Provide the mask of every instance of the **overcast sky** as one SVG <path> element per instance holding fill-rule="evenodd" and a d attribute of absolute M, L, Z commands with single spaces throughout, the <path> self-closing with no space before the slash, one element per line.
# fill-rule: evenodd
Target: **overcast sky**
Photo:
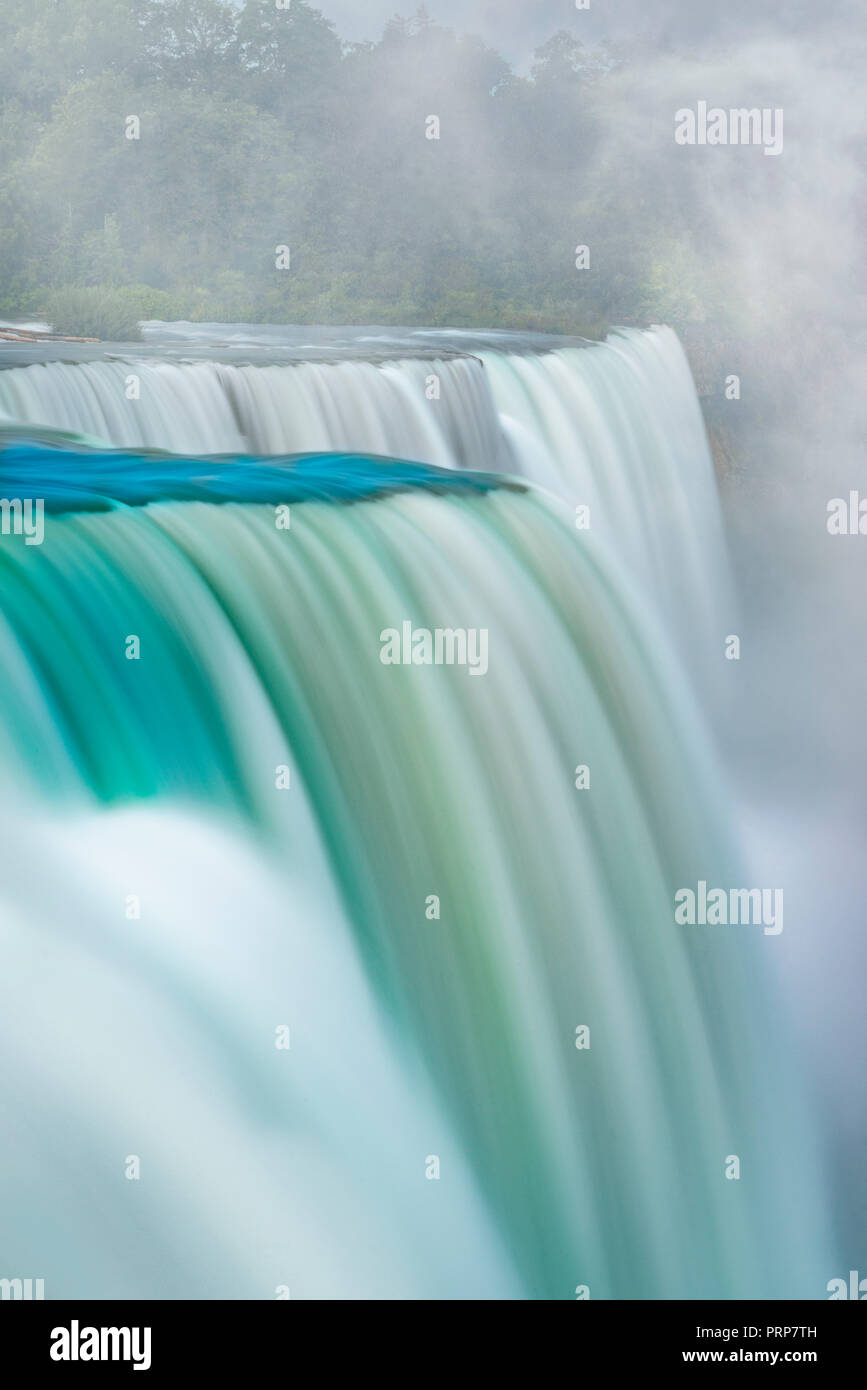
<path fill-rule="evenodd" d="M 858 9 L 853 0 L 590 0 L 590 10 L 576 10 L 575 0 L 428 0 L 427 7 L 430 17 L 461 32 L 476 32 L 518 67 L 527 67 L 534 48 L 559 29 L 571 30 L 593 44 L 606 37 L 621 39 L 640 34 L 677 48 L 715 39 L 742 42 L 771 32 L 781 36 L 823 27 L 842 9 Z M 414 14 L 417 0 L 315 0 L 311 2 L 334 21 L 342 37 L 353 40 L 378 39 L 387 20 L 396 13 Z"/>

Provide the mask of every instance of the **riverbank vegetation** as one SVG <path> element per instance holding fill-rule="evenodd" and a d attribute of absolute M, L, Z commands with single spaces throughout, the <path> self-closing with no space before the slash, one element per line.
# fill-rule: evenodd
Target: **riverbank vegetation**
<path fill-rule="evenodd" d="M 306 0 L 281 7 L 268 0 L 6 0 L 0 21 L 0 315 L 44 316 L 63 332 L 129 339 L 141 318 L 492 327 L 601 335 L 609 323 L 687 322 L 726 311 L 708 280 L 708 228 L 690 225 L 674 140 L 660 139 L 661 156 L 649 167 L 628 127 L 660 114 L 634 108 L 640 46 L 588 49 L 565 31 L 551 37 L 524 76 L 478 38 L 460 36 L 434 23 L 425 12 L 391 22 L 378 42 L 348 44 Z"/>

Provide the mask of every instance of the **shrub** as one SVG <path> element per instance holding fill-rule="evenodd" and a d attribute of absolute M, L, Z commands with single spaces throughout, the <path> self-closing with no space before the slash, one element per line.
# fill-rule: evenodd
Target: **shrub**
<path fill-rule="evenodd" d="M 161 291 L 145 286 L 110 287 L 105 285 L 89 286 L 71 285 L 51 291 L 44 303 L 43 312 L 56 333 L 118 342 L 136 341 L 141 338 L 140 321 L 160 316 L 168 297 Z"/>

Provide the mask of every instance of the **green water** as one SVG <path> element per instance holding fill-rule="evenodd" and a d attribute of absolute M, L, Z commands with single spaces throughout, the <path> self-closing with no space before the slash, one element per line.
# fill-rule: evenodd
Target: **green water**
<path fill-rule="evenodd" d="M 256 1113 L 235 1120 L 251 1149 L 244 1180 L 253 1184 L 267 1147 L 308 1122 L 354 1213 L 379 1212 L 371 1235 L 352 1234 L 331 1197 L 293 1251 L 302 1271 L 331 1242 L 342 1252 L 311 1287 L 321 1296 L 344 1296 L 339 1261 L 353 1268 L 352 1241 L 399 1242 L 410 1210 L 422 1224 L 382 1278 L 388 1296 L 426 1296 L 437 1260 L 436 1296 L 463 1295 L 468 1264 L 478 1293 L 569 1299 L 584 1284 L 594 1297 L 816 1296 L 827 1264 L 821 1179 L 808 1116 L 788 1067 L 785 1024 L 774 1001 L 767 939 L 758 928 L 687 928 L 674 925 L 674 891 L 699 880 L 738 884 L 725 788 L 676 658 L 648 602 L 556 501 L 538 491 L 434 496 L 422 487 L 379 501 L 293 505 L 290 530 L 277 529 L 274 505 L 165 501 L 138 508 L 47 515 L 43 547 L 5 536 L 0 549 L 3 759 L 7 805 L 107 826 L 106 842 L 132 851 L 140 812 L 165 828 L 156 867 L 172 862 L 172 816 L 183 817 L 173 847 L 182 868 L 190 825 L 221 848 L 211 863 L 191 851 L 188 874 L 220 881 L 233 851 L 251 843 L 277 886 L 267 930 L 294 932 L 298 876 L 318 883 L 302 936 L 304 957 L 337 960 L 326 923 L 341 914 L 375 1022 L 364 1022 L 299 1113 L 262 1075 L 266 1062 L 244 1038 L 256 998 L 287 965 L 243 956 L 244 915 L 222 926 L 233 944 L 202 977 L 184 942 L 161 937 L 159 972 L 173 975 L 172 1009 L 188 1022 L 193 1054 L 214 1088 L 227 1056 Z M 465 666 L 383 665 L 380 632 L 408 621 L 415 627 L 488 629 L 489 670 L 476 679 Z M 399 1135 L 402 1085 L 425 1110 L 425 1146 L 411 1175 Z M 150 1257 L 157 1283 L 185 1229 L 156 1201 Z M 278 1225 L 282 1206 L 315 1206 L 312 1181 L 289 1168 L 270 1199 Z M 213 1234 L 235 1202 L 229 1178 L 203 1201 L 198 1221 Z M 345 1067 L 356 1077 L 353 1133 L 332 1133 Z M 25 1248 L 64 1241 L 7 1215 Z M 461 1171 L 461 1195 L 448 1220 L 430 1208 Z M 124 945 L 124 989 L 154 947 Z M 362 1184 L 352 1177 L 354 1143 L 376 1152 Z M 365 1060 L 377 1037 L 401 1083 Z M 206 1257 L 187 1254 L 189 1281 L 207 1289 Z M 169 1120 L 154 1100 L 142 1123 L 162 1135 Z M 426 1155 L 443 1157 L 439 1181 L 424 1179 Z M 308 997 L 311 1038 L 326 1000 Z M 245 960 L 236 992 L 228 959 L 237 950 Z M 740 1156 L 741 1181 L 725 1180 L 725 1160 Z M 242 1220 L 232 1258 L 250 1254 Z M 590 788 L 575 788 L 577 765 L 590 766 Z M 95 1257 L 91 1287 L 111 1283 Z M 590 1027 L 590 1048 L 574 1046 L 580 1027 Z M 340 971 L 320 964 L 317 989 Z M 100 1062 L 92 1060 L 86 1085 L 99 1085 Z M 139 659 L 127 659 L 129 636 L 140 639 Z M 439 918 L 425 915 L 431 894 L 439 898 Z M 71 986 L 88 972 L 76 957 Z"/>

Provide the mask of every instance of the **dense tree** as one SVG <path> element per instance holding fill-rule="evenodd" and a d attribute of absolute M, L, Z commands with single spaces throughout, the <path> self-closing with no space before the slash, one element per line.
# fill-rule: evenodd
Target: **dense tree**
<path fill-rule="evenodd" d="M 275 113 L 282 119 L 294 119 L 300 127 L 299 135 L 312 134 L 317 130 L 317 117 L 327 108 L 333 88 L 339 84 L 342 47 L 333 25 L 303 0 L 294 0 L 290 8 L 281 10 L 270 0 L 246 0 L 235 27 L 232 50 L 238 95 L 261 108 Z"/>
<path fill-rule="evenodd" d="M 236 10 L 229 0 L 145 0 L 141 8 L 141 25 L 150 71 L 154 77 L 175 85 L 211 91 L 225 85 L 232 66 L 237 24 Z"/>
<path fill-rule="evenodd" d="M 520 77 L 482 40 L 443 28 L 424 10 L 389 23 L 379 43 L 343 44 L 329 21 L 305 1 L 243 0 L 4 0 L 0 25 L 0 311 L 40 312 L 62 286 L 99 286 L 124 292 L 123 305 L 153 303 L 162 315 L 317 321 L 428 322 L 593 331 L 605 322 L 701 313 L 705 291 L 691 227 L 666 180 L 666 161 L 647 171 L 639 160 L 607 158 L 609 134 L 631 119 L 630 56 L 609 46 L 591 50 L 560 31 L 539 49 L 529 77 Z M 277 269 L 276 247 L 291 247 L 291 269 Z M 589 266 L 575 266 L 579 244 L 590 245 Z"/>

